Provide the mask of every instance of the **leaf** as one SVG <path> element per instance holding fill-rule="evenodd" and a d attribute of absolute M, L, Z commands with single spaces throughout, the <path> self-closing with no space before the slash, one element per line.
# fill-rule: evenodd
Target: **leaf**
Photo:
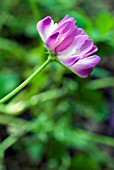
<path fill-rule="evenodd" d="M 89 83 L 85 86 L 89 89 L 95 89 L 93 90 L 97 89 L 100 89 L 105 88 L 114 87 L 114 77 L 105 77 L 107 78 L 102 78 L 88 82 Z"/>
<path fill-rule="evenodd" d="M 0 73 L 0 97 L 2 97 L 12 91 L 19 83 L 19 78 L 15 72 L 10 72 L 12 71 L 9 72 L 5 71 L 7 72 L 2 73 L 4 72 Z"/>
<path fill-rule="evenodd" d="M 101 78 L 110 76 L 110 72 L 109 71 L 102 68 L 95 67 L 92 73 L 91 72 L 91 77 L 92 75 L 100 78 Z"/>
<path fill-rule="evenodd" d="M 88 33 L 91 31 L 92 27 L 92 23 L 90 19 L 89 20 L 89 16 L 88 18 L 87 16 L 84 12 L 84 11 L 79 12 L 73 11 L 72 11 L 68 14 L 71 16 L 75 18 L 76 20 L 76 25 L 81 28 L 82 28 Z"/>
<path fill-rule="evenodd" d="M 100 170 L 100 168 L 99 163 L 95 160 L 93 159 L 89 156 L 85 154 L 79 154 L 75 156 L 74 156 L 72 160 L 71 167 L 72 170 L 76 169 L 79 170 Z"/>
<path fill-rule="evenodd" d="M 111 31 L 113 27 L 113 18 L 111 14 L 107 11 L 104 11 L 100 12 L 100 13 L 98 17 L 97 17 L 95 22 L 96 24 L 96 28 L 103 34 L 104 34 Z"/>

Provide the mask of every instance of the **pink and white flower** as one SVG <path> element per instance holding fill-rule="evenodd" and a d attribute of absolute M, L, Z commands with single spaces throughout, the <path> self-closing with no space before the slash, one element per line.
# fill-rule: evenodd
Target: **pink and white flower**
<path fill-rule="evenodd" d="M 84 78 L 88 76 L 93 70 L 96 65 L 100 62 L 100 57 L 96 55 L 90 56 L 93 52 L 97 51 L 97 47 L 95 46 L 93 42 L 84 31 L 84 30 L 75 26 L 75 22 L 76 22 L 74 18 L 70 17 L 67 15 L 57 24 L 55 23 L 54 25 L 54 22 L 50 16 L 47 17 L 41 20 L 37 23 L 37 29 L 42 39 L 51 53 L 54 53 L 58 58 L 60 62 L 71 70 L 79 76 Z"/>

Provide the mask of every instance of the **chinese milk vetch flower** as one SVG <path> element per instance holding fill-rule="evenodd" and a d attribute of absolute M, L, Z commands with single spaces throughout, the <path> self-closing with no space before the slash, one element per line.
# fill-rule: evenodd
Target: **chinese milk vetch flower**
<path fill-rule="evenodd" d="M 93 70 L 96 65 L 100 62 L 100 57 L 96 55 L 90 56 L 93 52 L 97 51 L 97 47 L 95 46 L 93 42 L 84 31 L 84 30 L 75 26 L 75 22 L 76 22 L 74 18 L 70 17 L 67 15 L 57 24 L 56 22 L 54 25 L 54 22 L 50 16 L 47 17 L 41 20 L 37 23 L 37 29 L 42 39 L 51 53 L 55 54 L 56 57 L 58 57 L 59 61 L 79 76 L 84 78 L 88 76 Z"/>

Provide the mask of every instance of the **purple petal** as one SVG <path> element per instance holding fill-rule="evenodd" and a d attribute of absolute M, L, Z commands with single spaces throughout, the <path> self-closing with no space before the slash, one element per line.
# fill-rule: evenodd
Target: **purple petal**
<path fill-rule="evenodd" d="M 58 54 L 61 55 L 68 55 L 74 48 L 75 50 L 76 52 L 76 48 L 77 50 L 81 45 L 82 47 L 82 43 L 83 45 L 88 38 L 88 35 L 79 35 L 77 36 L 76 36 L 74 40 L 68 48 Z"/>
<path fill-rule="evenodd" d="M 68 21 L 75 22 L 75 19 L 71 17 L 70 18 L 67 14 L 58 24 L 58 26 L 60 26 L 66 22 Z"/>
<path fill-rule="evenodd" d="M 77 71 L 77 73 L 76 74 L 81 77 L 84 78 L 88 77 L 93 70 L 95 68 L 88 68 L 84 70 L 81 70 Z"/>
<path fill-rule="evenodd" d="M 91 50 L 84 55 L 84 58 L 87 57 L 98 50 L 98 48 L 94 45 Z"/>
<path fill-rule="evenodd" d="M 86 40 L 87 42 L 88 36 L 89 35 L 79 35 L 75 37 L 75 48 L 77 49 L 85 43 Z"/>
<path fill-rule="evenodd" d="M 55 52 L 60 52 L 66 49 L 70 46 L 74 39 L 76 34 L 76 28 L 72 29 L 74 30 L 69 31 L 69 32 L 61 43 L 55 48 Z"/>
<path fill-rule="evenodd" d="M 91 40 L 86 40 L 85 42 L 77 52 L 78 55 L 83 56 L 84 55 L 92 49 L 93 45 L 93 41 Z"/>
<path fill-rule="evenodd" d="M 77 35 L 83 34 L 84 32 L 85 31 L 81 28 L 77 28 Z"/>
<path fill-rule="evenodd" d="M 46 42 L 46 46 L 50 49 L 49 50 L 54 52 L 54 50 L 58 36 L 59 36 L 59 32 L 57 32 L 55 33 L 49 37 L 48 38 Z"/>
<path fill-rule="evenodd" d="M 39 21 L 37 24 L 37 29 L 43 41 L 45 41 L 47 38 L 49 34 L 50 28 L 50 26 L 51 28 L 53 24 L 54 26 L 52 18 L 49 16 L 45 18 L 44 19 Z"/>
<path fill-rule="evenodd" d="M 79 56 L 73 56 L 67 57 L 61 56 L 63 57 L 59 56 L 59 59 L 62 64 L 68 67 L 72 66 L 73 64 L 77 62 L 80 58 Z"/>
<path fill-rule="evenodd" d="M 92 72 L 94 67 L 100 62 L 100 57 L 96 55 L 89 57 L 78 60 L 75 64 L 70 67 L 71 70 L 79 76 L 83 78 L 85 78 Z"/>
<path fill-rule="evenodd" d="M 58 27 L 57 25 L 57 29 L 54 31 L 60 31 L 58 32 L 62 34 L 66 33 L 71 30 L 74 29 L 75 25 L 73 22 L 69 21 L 66 22 L 60 26 Z"/>

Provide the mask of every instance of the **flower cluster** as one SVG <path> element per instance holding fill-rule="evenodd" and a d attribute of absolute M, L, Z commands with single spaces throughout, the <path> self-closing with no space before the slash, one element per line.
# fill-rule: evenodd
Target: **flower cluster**
<path fill-rule="evenodd" d="M 50 16 L 47 17 L 41 20 L 37 23 L 37 29 L 42 39 L 46 45 L 50 52 L 54 53 L 58 58 L 58 59 L 61 63 L 67 67 L 79 76 L 84 78 L 88 76 L 93 70 L 96 65 L 100 62 L 100 57 L 96 55 L 90 56 L 93 52 L 97 51 L 97 47 L 95 46 L 93 42 L 84 31 L 84 30 L 75 26 L 75 22 L 76 22 L 74 18 L 70 17 L 67 15 L 57 24 L 56 22 L 54 25 L 54 22 Z"/>

